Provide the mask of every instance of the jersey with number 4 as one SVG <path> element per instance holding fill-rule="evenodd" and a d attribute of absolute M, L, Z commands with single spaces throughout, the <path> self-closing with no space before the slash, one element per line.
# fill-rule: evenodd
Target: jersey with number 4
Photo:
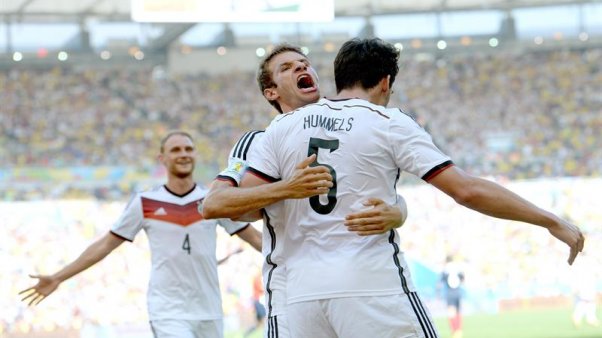
<path fill-rule="evenodd" d="M 394 230 L 377 236 L 359 236 L 345 227 L 345 215 L 365 209 L 362 203 L 369 198 L 379 198 L 390 205 L 396 202 L 396 184 L 401 169 L 428 181 L 453 163 L 434 145 L 430 136 L 411 118 L 398 109 L 387 109 L 360 99 L 336 100 L 322 99 L 316 103 L 276 117 L 251 153 L 248 172 L 270 181 L 291 178 L 297 164 L 310 155 L 317 154 L 316 165 L 323 165 L 330 170 L 334 185 L 327 194 L 310 198 L 284 201 L 285 246 L 288 302 L 355 296 L 376 296 L 415 292 L 407 266 L 399 247 L 399 234 Z"/>
<path fill-rule="evenodd" d="M 197 186 L 184 195 L 178 195 L 168 190 L 166 186 L 160 186 L 151 190 L 135 194 L 129 202 L 124 212 L 111 230 L 112 233 L 131 242 L 141 229 L 146 230 L 152 257 L 152 264 L 147 299 L 150 320 L 166 319 L 211 320 L 223 318 L 217 269 L 216 250 L 216 225 L 221 225 L 231 236 L 245 228 L 249 224 L 236 222 L 227 219 L 213 220 L 204 220 L 202 214 L 202 203 L 207 191 Z"/>

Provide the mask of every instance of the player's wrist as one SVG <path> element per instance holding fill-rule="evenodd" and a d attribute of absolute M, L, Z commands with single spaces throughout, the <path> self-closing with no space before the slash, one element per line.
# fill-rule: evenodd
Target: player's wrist
<path fill-rule="evenodd" d="M 561 227 L 563 223 L 563 220 L 554 214 L 550 212 L 544 210 L 543 213 L 542 220 L 537 224 L 549 230 L 559 227 Z"/>
<path fill-rule="evenodd" d="M 295 191 L 294 187 L 292 186 L 292 182 L 282 180 L 271 184 L 272 192 L 272 196 L 279 201 L 281 200 L 288 199 L 296 198 Z"/>
<path fill-rule="evenodd" d="M 57 272 L 57 273 L 47 276 L 47 277 L 51 283 L 54 283 L 59 284 L 66 280 L 67 278 L 63 275 L 65 274 L 61 274 L 61 272 Z"/>

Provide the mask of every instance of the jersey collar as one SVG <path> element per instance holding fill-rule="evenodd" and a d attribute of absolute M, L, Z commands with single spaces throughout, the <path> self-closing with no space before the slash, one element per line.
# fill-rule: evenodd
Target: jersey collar
<path fill-rule="evenodd" d="M 178 194 L 170 190 L 167 186 L 168 185 L 163 185 L 166 191 L 175 196 L 181 198 L 186 196 L 195 190 L 197 185 L 195 183 L 192 188 L 188 191 L 182 194 Z"/>

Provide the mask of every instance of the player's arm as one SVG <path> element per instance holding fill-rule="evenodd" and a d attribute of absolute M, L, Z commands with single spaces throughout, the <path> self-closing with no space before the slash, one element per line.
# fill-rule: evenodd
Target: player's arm
<path fill-rule="evenodd" d="M 347 215 L 345 220 L 345 224 L 349 231 L 354 231 L 361 236 L 382 234 L 399 227 L 403 225 L 407 217 L 407 208 L 405 200 L 402 196 L 398 195 L 396 204 L 392 205 L 388 205 L 382 199 L 372 198 L 363 203 L 367 207 L 372 207 L 370 209 Z"/>
<path fill-rule="evenodd" d="M 240 196 L 239 191 L 243 194 L 250 191 L 252 196 L 254 189 L 250 188 L 243 189 L 233 186 L 230 181 L 214 180 L 204 201 L 203 213 L 203 217 L 207 219 L 220 218 L 231 218 L 238 221 L 254 221 L 261 218 L 261 210 L 263 203 L 269 203 L 270 200 L 261 200 L 253 199 L 248 206 L 245 202 L 239 202 L 242 204 L 236 204 Z M 244 213 L 246 217 L 241 217 Z M 242 199 L 246 198 L 243 195 Z M 265 194 L 263 197 L 266 198 Z"/>
<path fill-rule="evenodd" d="M 315 155 L 311 155 L 300 163 L 290 179 L 278 181 L 271 183 L 248 172 L 244 174 L 240 187 L 235 187 L 230 184 L 217 180 L 213 183 L 203 203 L 203 216 L 207 219 L 223 218 L 240 219 L 244 215 L 253 217 L 243 219 L 245 220 L 261 218 L 257 211 L 267 206 L 285 199 L 299 199 L 327 193 L 332 186 L 332 177 L 326 167 L 322 166 L 308 167 L 315 159 Z"/>
<path fill-rule="evenodd" d="M 49 295 L 55 291 L 61 283 L 94 265 L 103 259 L 116 248 L 126 240 L 117 236 L 110 232 L 109 232 L 86 248 L 78 258 L 57 272 L 51 275 L 30 275 L 30 277 L 38 279 L 37 284 L 20 292 L 23 296 L 22 301 L 28 301 L 29 305 L 38 304 Z"/>
<path fill-rule="evenodd" d="M 249 244 L 258 251 L 261 252 L 262 250 L 262 236 L 261 232 L 254 228 L 250 223 L 249 225 L 242 230 L 237 233 L 238 237 Z"/>
<path fill-rule="evenodd" d="M 471 209 L 490 216 L 505 219 L 524 222 L 544 227 L 555 237 L 570 246 L 570 254 L 567 263 L 572 264 L 578 253 L 583 250 L 584 242 L 584 237 L 579 228 L 553 214 L 538 207 L 507 189 L 493 182 L 469 175 L 455 166 L 451 166 L 429 180 L 431 184 L 451 197 L 458 203 Z"/>

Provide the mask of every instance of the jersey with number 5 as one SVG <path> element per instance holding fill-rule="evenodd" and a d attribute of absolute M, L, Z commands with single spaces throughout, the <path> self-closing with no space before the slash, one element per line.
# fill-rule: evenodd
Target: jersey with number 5
<path fill-rule="evenodd" d="M 160 186 L 151 190 L 138 193 L 133 196 L 122 215 L 111 229 L 112 233 L 131 242 L 139 231 L 144 229 L 148 237 L 152 258 L 152 264 L 147 299 L 150 320 L 169 319 L 200 320 L 212 320 L 222 318 L 221 299 L 217 272 L 216 249 L 216 225 L 221 225 L 231 236 L 249 225 L 225 219 L 221 220 L 204 220 L 202 214 L 202 203 L 207 191 L 197 186 L 186 194 L 180 195 L 173 193 L 165 186 Z"/>
<path fill-rule="evenodd" d="M 316 103 L 276 117 L 265 131 L 265 135 L 252 150 L 248 172 L 270 181 L 289 178 L 293 175 L 296 165 L 313 153 L 317 155 L 316 165 L 323 165 L 331 172 L 334 185 L 327 194 L 306 199 L 284 201 L 286 218 L 282 224 L 286 225 L 285 248 L 287 272 L 287 294 L 289 303 L 310 300 L 352 296 L 375 296 L 415 292 L 405 261 L 399 247 L 399 235 L 395 230 L 382 235 L 361 237 L 344 226 L 344 216 L 364 209 L 363 202 L 369 198 L 380 198 L 390 205 L 396 202 L 396 183 L 401 171 L 409 172 L 427 181 L 452 164 L 449 158 L 434 145 L 430 136 L 411 118 L 398 109 L 387 109 L 360 99 L 338 100 L 322 99 Z"/>

